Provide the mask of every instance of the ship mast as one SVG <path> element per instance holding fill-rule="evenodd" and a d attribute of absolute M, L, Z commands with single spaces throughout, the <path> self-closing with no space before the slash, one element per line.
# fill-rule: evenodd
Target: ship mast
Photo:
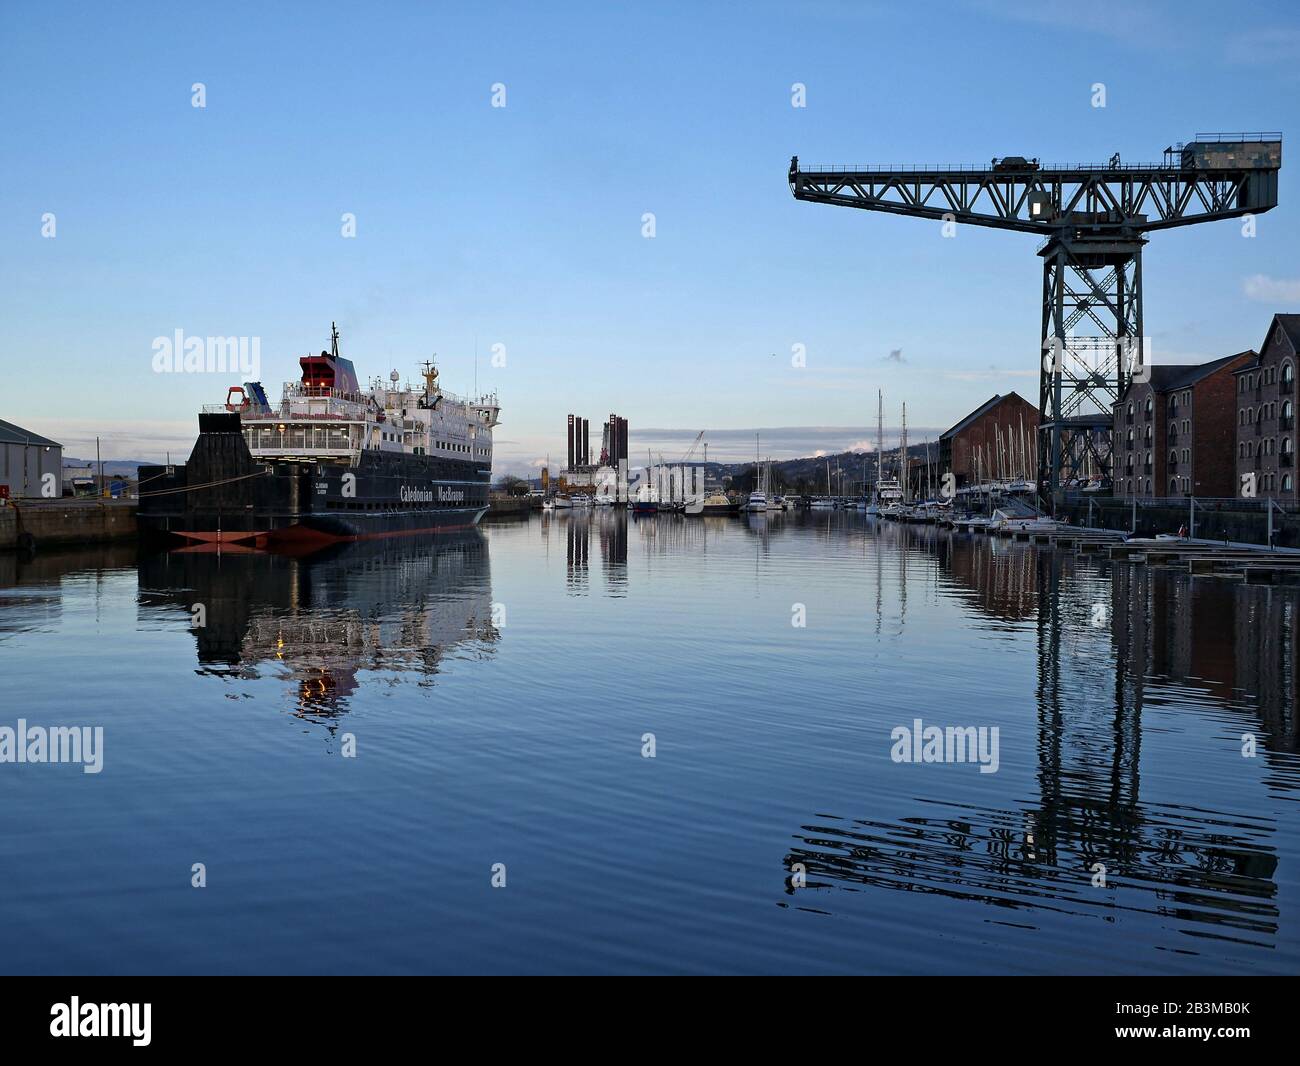
<path fill-rule="evenodd" d="M 423 405 L 427 407 L 435 407 L 438 390 L 437 380 L 439 373 L 432 360 L 427 360 L 422 363 L 421 375 L 424 379 L 425 383 L 423 401 Z M 433 357 L 436 359 L 436 352 Z"/>

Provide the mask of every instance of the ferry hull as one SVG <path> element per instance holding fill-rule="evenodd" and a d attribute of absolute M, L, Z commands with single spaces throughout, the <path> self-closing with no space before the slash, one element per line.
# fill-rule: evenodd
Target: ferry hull
<path fill-rule="evenodd" d="M 356 467 L 330 462 L 259 462 L 250 452 L 242 434 L 239 414 L 200 415 L 200 435 L 187 464 L 174 467 L 141 467 L 138 521 L 143 532 L 179 537 L 195 545 L 229 544 L 255 548 L 300 548 L 386 537 L 445 533 L 474 527 L 488 508 L 490 469 L 470 460 L 377 451 L 363 452 Z"/>
<path fill-rule="evenodd" d="M 238 544 L 261 548 L 291 547 L 364 541 L 378 538 L 435 534 L 471 529 L 478 524 L 486 508 L 446 510 L 432 516 L 426 512 L 397 512 L 366 516 L 320 513 L 304 517 L 278 515 L 275 522 L 256 523 L 266 527 L 250 529 L 215 528 L 203 529 L 176 528 L 166 521 L 150 523 L 150 528 L 202 544 Z"/>

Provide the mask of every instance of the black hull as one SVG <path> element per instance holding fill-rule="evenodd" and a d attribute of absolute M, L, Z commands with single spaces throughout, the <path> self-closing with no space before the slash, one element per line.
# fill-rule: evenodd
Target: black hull
<path fill-rule="evenodd" d="M 247 449 L 238 414 L 200 415 L 200 434 L 188 463 L 174 468 L 141 466 L 138 523 L 145 534 L 175 535 L 193 542 L 271 547 L 282 544 L 362 540 L 377 537 L 436 533 L 473 527 L 487 510 L 491 469 L 473 461 L 372 450 L 363 451 L 356 467 L 324 462 L 258 463 Z"/>

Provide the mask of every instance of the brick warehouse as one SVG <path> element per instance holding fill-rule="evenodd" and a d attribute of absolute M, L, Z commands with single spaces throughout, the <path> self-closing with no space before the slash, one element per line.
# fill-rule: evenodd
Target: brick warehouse
<path fill-rule="evenodd" d="M 1113 407 L 1114 496 L 1126 498 L 1232 497 L 1236 488 L 1236 414 L 1233 400 L 1237 387 L 1234 372 L 1257 358 L 1253 349 L 1203 364 L 1153 365 L 1147 380 L 1131 382 Z"/>
<path fill-rule="evenodd" d="M 1273 318 L 1258 357 L 1237 370 L 1235 383 L 1236 481 L 1234 494 L 1294 502 L 1297 498 L 1295 455 L 1295 434 L 1296 370 L 1300 355 L 1300 314 L 1276 314 Z"/>
<path fill-rule="evenodd" d="M 1003 395 L 995 395 L 940 436 L 939 441 L 940 471 L 954 473 L 958 489 L 983 479 L 1025 477 L 1032 480 L 1035 476 L 1035 454 L 1039 409 L 1014 392 Z"/>

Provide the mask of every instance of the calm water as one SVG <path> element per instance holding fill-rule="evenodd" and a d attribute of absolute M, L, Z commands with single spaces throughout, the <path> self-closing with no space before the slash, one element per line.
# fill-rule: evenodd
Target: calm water
<path fill-rule="evenodd" d="M 91 776 L 74 766 L 0 764 L 0 954 L 4 972 L 649 971 L 684 972 L 1295 972 L 1300 969 L 1300 778 L 1295 711 L 1299 590 L 1242 585 L 838 514 L 723 520 L 595 515 L 502 524 L 432 546 L 395 543 L 308 559 L 116 550 L 0 562 L 0 724 L 104 725 L 104 770 Z M 999 767 L 891 761 L 891 729 L 924 724 L 999 727 Z M 195 862 L 206 864 L 207 888 L 190 887 Z M 1258 737 L 1258 755 L 1242 757 L 1243 733 Z M 205 606 L 206 627 L 190 628 L 194 604 Z M 490 884 L 496 863 L 505 864 L 506 887 Z"/>

